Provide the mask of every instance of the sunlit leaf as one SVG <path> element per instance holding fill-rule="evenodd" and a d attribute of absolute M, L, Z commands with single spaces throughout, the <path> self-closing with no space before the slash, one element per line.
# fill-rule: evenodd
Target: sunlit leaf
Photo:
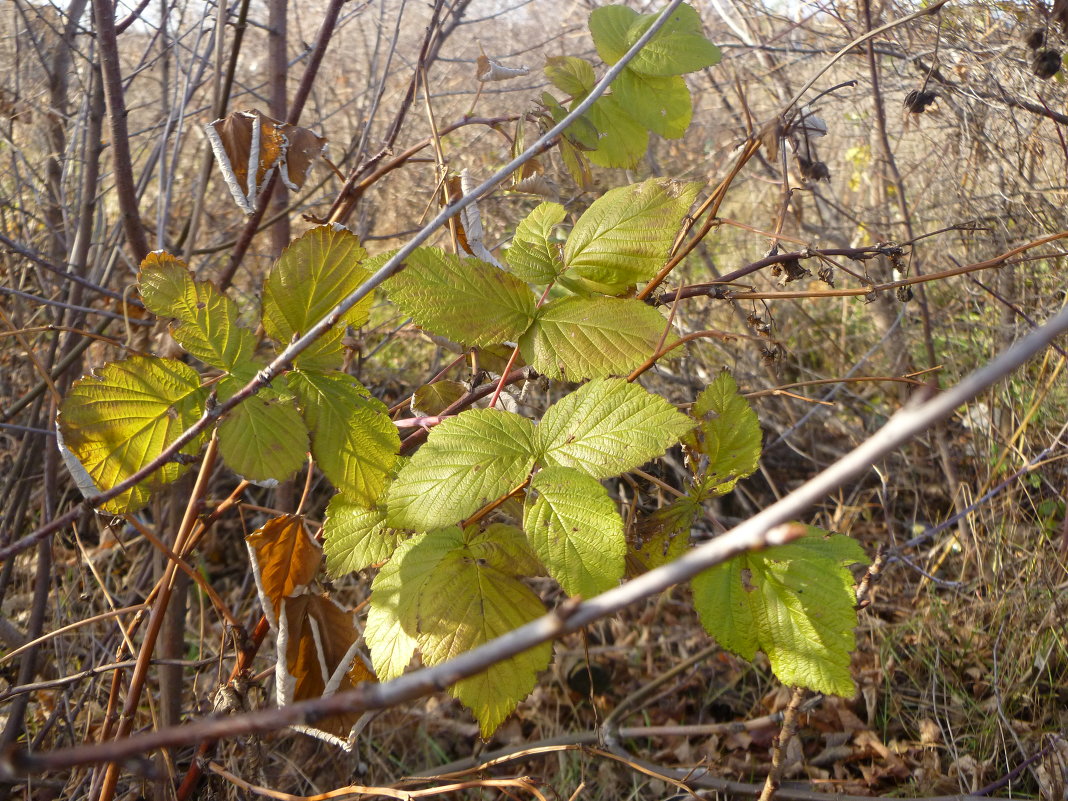
<path fill-rule="evenodd" d="M 668 20 L 628 64 L 628 68 L 652 76 L 676 76 L 696 71 L 717 64 L 721 57 L 721 51 L 704 36 L 700 16 L 692 6 L 684 3 L 675 9 Z M 626 34 L 626 48 L 632 47 L 658 17 L 658 13 L 644 14 L 634 20 Z"/>
<path fill-rule="evenodd" d="M 406 577 L 403 586 L 399 576 L 401 565 L 405 564 L 407 555 L 427 538 L 427 534 L 419 534 L 398 544 L 391 558 L 378 572 L 372 583 L 369 609 L 365 625 L 364 635 L 376 673 L 383 681 L 401 676 L 410 663 L 417 647 L 416 635 L 418 626 L 417 607 L 420 592 L 428 576 L 411 576 L 416 563 L 408 564 Z M 427 569 L 433 570 L 435 566 L 430 564 Z"/>
<path fill-rule="evenodd" d="M 176 319 L 170 330 L 174 338 L 188 353 L 207 364 L 229 371 L 251 358 L 256 348 L 254 333 L 238 324 L 240 312 L 236 303 L 209 282 L 196 280 L 183 261 L 167 253 L 153 252 L 142 261 L 138 280 L 140 293 L 147 308 L 156 315 Z"/>
<path fill-rule="evenodd" d="M 683 220 L 696 197 L 700 184 L 657 179 L 651 179 L 644 182 L 610 190 L 594 202 L 578 220 L 568 237 L 564 250 L 564 257 L 568 270 L 596 283 L 611 292 L 619 292 L 653 277 L 666 261 Z"/>
<path fill-rule="evenodd" d="M 618 475 L 661 455 L 694 425 L 663 398 L 649 392 L 639 385 L 619 379 L 594 380 L 561 399 L 547 410 L 537 428 L 536 439 L 540 463 L 578 469 L 598 480 Z"/>
<path fill-rule="evenodd" d="M 400 443 L 399 436 L 384 404 L 372 397 L 355 378 L 338 371 L 295 370 L 288 374 L 289 384 L 299 400 L 304 420 L 311 432 L 311 448 L 317 464 L 336 487 L 357 502 L 370 506 L 376 502 L 396 461 Z"/>
<path fill-rule="evenodd" d="M 286 375 L 274 378 L 271 386 L 265 387 L 230 411 L 219 426 L 219 451 L 227 465 L 237 474 L 248 481 L 272 483 L 288 479 L 305 461 L 309 446 L 308 431 L 297 407 L 294 396 L 288 389 Z M 248 381 L 245 377 L 227 376 L 218 383 L 219 400 L 227 400 Z"/>
<path fill-rule="evenodd" d="M 598 132 L 597 148 L 588 153 L 588 157 L 593 163 L 603 167 L 632 169 L 636 167 L 647 150 L 649 137 L 648 130 L 630 116 L 626 110 L 613 95 L 605 95 L 598 99 L 586 114 Z"/>
<path fill-rule="evenodd" d="M 784 684 L 804 687 L 814 691 L 851 697 L 856 689 L 850 673 L 850 654 L 855 646 L 854 631 L 856 624 L 854 578 L 846 566 L 867 561 L 862 548 L 854 540 L 809 526 L 807 536 L 788 544 L 742 554 L 693 578 L 694 601 L 705 629 L 724 647 L 751 661 L 758 648 L 767 655 L 774 673 Z"/>
<path fill-rule="evenodd" d="M 551 378 L 575 381 L 585 378 L 627 374 L 654 354 L 669 324 L 655 308 L 634 299 L 565 297 L 548 303 L 539 310 L 535 322 L 519 341 L 524 359 L 538 372 Z M 669 334 L 663 342 L 670 344 L 675 338 Z"/>
<path fill-rule="evenodd" d="M 733 490 L 739 479 L 747 477 L 757 470 L 761 453 L 762 432 L 756 415 L 745 398 L 738 393 L 737 385 L 729 372 L 723 371 L 700 393 L 691 412 L 700 424 L 683 440 L 686 446 L 708 458 L 694 478 L 703 498 L 722 495 Z"/>
<path fill-rule="evenodd" d="M 606 64 L 613 65 L 626 53 L 630 46 L 627 41 L 627 34 L 633 24 L 638 20 L 639 16 L 637 12 L 623 5 L 605 5 L 594 9 L 589 18 L 589 28 L 599 56 Z"/>
<path fill-rule="evenodd" d="M 549 467 L 536 474 L 531 485 L 534 495 L 529 496 L 524 515 L 524 529 L 540 560 L 568 594 L 589 598 L 617 585 L 624 572 L 625 541 L 623 522 L 616 505 L 600 482 L 577 470 L 563 467 Z"/>
<path fill-rule="evenodd" d="M 108 490 L 130 477 L 154 459 L 183 432 L 201 418 L 208 393 L 196 371 L 181 362 L 150 356 L 137 356 L 107 364 L 75 382 L 60 405 L 58 422 L 66 448 L 79 460 L 98 488 Z M 190 467 L 187 463 L 171 461 L 146 480 L 103 505 L 105 511 L 115 514 L 134 512 L 148 502 L 151 488 L 174 481 Z M 205 439 L 203 434 L 182 449 L 182 454 L 195 455 Z"/>
<path fill-rule="evenodd" d="M 691 94 L 684 80 L 678 76 L 659 77 L 642 74 L 630 69 L 625 69 L 613 84 L 613 94 L 621 105 L 633 119 L 656 134 L 673 140 L 682 137 L 690 125 L 693 113 Z"/>
<path fill-rule="evenodd" d="M 534 428 L 530 421 L 513 413 L 492 409 L 466 411 L 445 421 L 432 430 L 427 441 L 401 470 L 391 485 L 387 499 L 390 525 L 422 532 L 454 523 L 518 486 L 527 476 L 534 463 L 532 439 Z"/>
<path fill-rule="evenodd" d="M 360 570 L 388 559 L 401 541 L 406 537 L 406 533 L 389 527 L 386 522 L 386 511 L 384 507 L 367 508 L 339 493 L 332 498 L 327 508 L 323 528 L 324 548 L 328 572 L 335 577 Z"/>
<path fill-rule="evenodd" d="M 580 100 L 586 96 L 596 83 L 595 75 L 592 65 L 584 59 L 575 57 L 552 56 L 546 59 L 546 64 L 544 70 L 546 76 L 552 84 L 572 98 Z"/>
<path fill-rule="evenodd" d="M 403 270 L 387 282 L 386 287 L 391 300 L 423 328 L 469 346 L 491 345 L 506 341 L 513 341 L 528 327 L 534 312 L 535 298 L 528 286 L 516 277 L 478 259 L 462 259 L 435 248 L 420 248 L 410 255 Z"/>
<path fill-rule="evenodd" d="M 266 333 L 285 347 L 295 336 L 304 334 L 342 300 L 360 286 L 370 274 L 360 264 L 368 256 L 353 233 L 338 225 L 324 225 L 312 229 L 288 245 L 271 271 L 263 286 L 263 320 Z M 367 321 L 373 298 L 370 294 L 347 312 L 339 323 L 315 342 L 297 358 L 296 363 L 300 367 L 322 369 L 339 367 L 342 362 L 342 339 L 346 325 L 357 327 Z"/>
<path fill-rule="evenodd" d="M 371 601 L 374 629 L 369 615 L 367 633 L 376 667 L 381 672 L 375 646 L 385 646 L 386 633 L 393 633 L 391 625 L 401 629 L 407 637 L 414 637 L 426 665 L 438 665 L 543 615 L 546 610 L 536 595 L 517 578 L 509 560 L 503 557 L 516 546 L 502 546 L 502 541 L 522 542 L 522 533 L 509 526 L 492 526 L 483 533 L 474 526 L 463 532 L 457 527 L 438 530 L 404 543 L 373 583 Z M 544 643 L 497 664 L 477 675 L 458 682 L 448 690 L 477 715 L 483 737 L 488 737 L 534 686 L 538 672 L 548 666 L 552 645 Z"/>
<path fill-rule="evenodd" d="M 548 202 L 540 204 L 518 225 L 511 245 L 506 252 L 506 259 L 514 274 L 525 282 L 546 284 L 554 280 L 563 269 L 562 250 L 560 243 L 554 238 L 554 231 L 566 216 L 565 208 L 557 203 Z"/>

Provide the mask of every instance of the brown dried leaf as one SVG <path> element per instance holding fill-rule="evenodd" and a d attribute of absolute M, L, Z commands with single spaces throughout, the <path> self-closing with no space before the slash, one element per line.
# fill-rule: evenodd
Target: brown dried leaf
<path fill-rule="evenodd" d="M 460 175 L 452 175 L 445 179 L 445 202 L 440 202 L 441 206 L 450 205 L 463 197 L 462 180 Z M 457 215 L 451 219 L 455 224 L 458 245 L 468 254 L 476 255 L 469 242 L 463 220 L 463 215 Z"/>
<path fill-rule="evenodd" d="M 252 560 L 256 582 L 266 614 L 276 623 L 281 602 L 298 588 L 308 584 L 315 576 L 319 568 L 322 554 L 321 548 L 305 527 L 302 516 L 286 515 L 271 519 L 246 539 Z"/>
<path fill-rule="evenodd" d="M 376 681 L 375 677 L 357 653 L 355 646 L 358 636 L 351 616 L 325 595 L 305 594 L 285 599 L 280 612 L 276 675 L 279 706 L 345 691 L 364 681 Z M 316 728 L 342 738 L 346 737 L 358 717 L 357 713 L 318 720 Z"/>
<path fill-rule="evenodd" d="M 262 189 L 276 168 L 280 169 L 280 177 L 289 189 L 295 191 L 301 188 L 315 159 L 321 157 L 328 141 L 307 129 L 273 119 L 256 110 L 231 112 L 227 117 L 210 122 L 205 127 L 213 151 L 228 186 L 237 204 L 248 214 L 253 213 Z"/>

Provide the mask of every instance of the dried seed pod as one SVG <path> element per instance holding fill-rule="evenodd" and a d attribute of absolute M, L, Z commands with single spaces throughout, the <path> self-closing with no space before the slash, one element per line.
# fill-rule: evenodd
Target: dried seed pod
<path fill-rule="evenodd" d="M 1061 54 L 1059 51 L 1051 49 L 1045 49 L 1037 51 L 1032 60 L 1032 72 L 1038 77 L 1045 80 L 1050 78 L 1060 71 L 1062 65 Z"/>
<path fill-rule="evenodd" d="M 830 173 L 826 164 L 821 161 L 812 161 L 802 156 L 798 155 L 797 159 L 800 172 L 803 178 L 807 181 L 830 181 Z"/>
<path fill-rule="evenodd" d="M 904 107 L 908 112 L 918 114 L 923 113 L 927 107 L 934 103 L 938 97 L 936 93 L 929 91 L 912 90 L 908 93 L 904 100 Z"/>
<path fill-rule="evenodd" d="M 911 286 L 906 285 L 896 288 L 896 297 L 899 302 L 906 303 L 910 302 L 913 298 L 913 291 Z"/>
<path fill-rule="evenodd" d="M 1028 33 L 1025 39 L 1026 46 L 1031 50 L 1037 50 L 1043 47 L 1046 42 L 1046 30 L 1043 28 L 1037 28 Z"/>
<path fill-rule="evenodd" d="M 810 271 L 803 267 L 798 259 L 794 258 L 772 266 L 771 273 L 779 279 L 780 285 L 805 278 L 811 275 Z"/>

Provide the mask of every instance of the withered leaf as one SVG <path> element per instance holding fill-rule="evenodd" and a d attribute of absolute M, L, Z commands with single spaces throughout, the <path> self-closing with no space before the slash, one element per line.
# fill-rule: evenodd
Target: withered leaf
<path fill-rule="evenodd" d="M 294 515 L 284 515 L 270 520 L 246 539 L 252 561 L 257 586 L 265 612 L 271 622 L 277 624 L 278 613 L 281 602 L 299 588 L 307 584 L 315 577 L 320 565 L 322 554 L 321 548 L 307 530 L 302 517 Z"/>
<path fill-rule="evenodd" d="M 304 594 L 285 599 L 280 611 L 276 669 L 277 701 L 279 706 L 345 691 L 364 681 L 375 681 L 376 677 L 356 651 L 358 635 L 351 616 L 325 595 Z M 358 713 L 327 718 L 317 721 L 315 728 L 341 738 L 346 737 L 358 717 Z"/>

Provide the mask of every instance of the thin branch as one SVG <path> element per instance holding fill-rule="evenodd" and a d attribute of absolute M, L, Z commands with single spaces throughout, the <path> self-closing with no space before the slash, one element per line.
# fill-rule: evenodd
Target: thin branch
<path fill-rule="evenodd" d="M 115 8 L 112 0 L 93 0 L 92 4 L 99 45 L 101 66 L 110 127 L 115 187 L 127 241 L 135 262 L 140 263 L 150 251 L 139 212 L 133 172 L 125 102 L 123 92 L 115 23 Z"/>

